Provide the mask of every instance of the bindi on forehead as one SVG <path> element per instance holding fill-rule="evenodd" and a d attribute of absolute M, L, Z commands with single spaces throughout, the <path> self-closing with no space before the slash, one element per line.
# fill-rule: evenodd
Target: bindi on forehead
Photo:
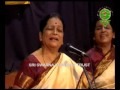
<path fill-rule="evenodd" d="M 55 22 L 56 25 L 59 23 Z"/>

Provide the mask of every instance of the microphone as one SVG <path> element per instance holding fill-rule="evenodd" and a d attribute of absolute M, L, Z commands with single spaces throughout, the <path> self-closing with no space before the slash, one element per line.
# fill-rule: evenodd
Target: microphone
<path fill-rule="evenodd" d="M 72 44 L 67 43 L 66 48 L 67 52 L 68 50 L 69 52 L 77 55 L 79 56 L 83 55 L 81 56 L 87 56 L 88 58 L 88 55 L 84 52 L 78 49 L 71 45 Z"/>

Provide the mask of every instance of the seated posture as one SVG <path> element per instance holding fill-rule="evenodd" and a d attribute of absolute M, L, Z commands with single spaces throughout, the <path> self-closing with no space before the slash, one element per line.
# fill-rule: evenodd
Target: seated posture
<path fill-rule="evenodd" d="M 97 20 L 94 32 L 94 36 L 93 39 L 95 42 L 94 47 L 89 50 L 87 51 L 89 52 L 87 52 L 90 57 L 91 58 L 84 58 L 84 63 L 90 63 L 90 67 L 85 68 L 89 71 L 89 75 L 90 77 L 92 82 L 92 86 L 95 88 L 100 89 L 114 89 L 115 87 L 115 46 L 112 42 L 115 37 L 115 33 L 111 25 L 111 23 L 110 23 L 106 26 L 102 25 L 104 24 L 99 21 L 101 20 Z"/>
<path fill-rule="evenodd" d="M 58 14 L 54 13 L 53 13 L 43 18 L 45 19 L 41 20 L 40 25 L 39 39 L 42 44 L 41 48 L 40 48 L 32 53 L 24 60 L 20 69 L 16 77 L 13 88 L 34 89 L 60 89 L 85 88 L 81 82 L 82 81 L 81 77 L 83 74 L 83 68 L 76 63 L 68 56 L 66 54 L 59 51 L 60 48 L 63 43 L 64 29 L 64 25 L 62 20 Z"/>

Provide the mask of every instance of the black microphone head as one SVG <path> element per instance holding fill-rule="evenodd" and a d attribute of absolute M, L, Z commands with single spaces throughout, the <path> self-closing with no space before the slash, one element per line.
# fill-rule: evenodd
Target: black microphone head
<path fill-rule="evenodd" d="M 72 44 L 69 43 L 67 43 L 66 46 L 68 47 Z"/>
<path fill-rule="evenodd" d="M 70 44 L 68 42 L 65 46 L 65 50 L 68 51 Z"/>
<path fill-rule="evenodd" d="M 65 47 L 65 50 L 68 51 L 69 51 L 71 44 L 69 43 L 67 43 Z"/>
<path fill-rule="evenodd" d="M 83 55 L 81 56 L 88 56 L 86 53 L 78 49 L 71 45 L 72 44 L 67 43 L 65 47 L 65 50 L 69 52 L 77 55 L 79 56 Z"/>
<path fill-rule="evenodd" d="M 67 43 L 65 47 L 65 50 L 70 53 L 75 54 L 76 54 L 76 48 L 74 47 L 69 43 Z"/>

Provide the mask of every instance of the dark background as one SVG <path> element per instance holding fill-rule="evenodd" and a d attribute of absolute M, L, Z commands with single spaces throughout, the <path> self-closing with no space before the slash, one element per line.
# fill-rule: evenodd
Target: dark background
<path fill-rule="evenodd" d="M 91 35 L 90 35 L 93 30 L 92 28 L 91 30 L 91 24 L 97 16 L 97 11 L 102 7 L 107 6 L 111 8 L 114 14 L 115 7 L 114 9 L 114 4 L 113 0 L 109 1 L 99 1 L 94 2 L 84 1 L 61 1 L 63 2 L 55 1 L 49 1 L 43 2 L 44 1 L 39 1 L 33 2 L 32 0 L 30 5 L 6 5 L 5 8 L 5 66 L 6 72 L 9 72 L 20 69 L 19 68 L 20 64 L 24 59 L 26 57 L 32 52 L 39 48 L 40 47 L 40 43 L 38 38 L 39 30 L 39 22 L 45 15 L 50 13 L 53 12 L 57 12 L 62 16 L 65 23 L 65 29 L 64 40 L 64 44 L 69 43 L 76 47 L 77 48 L 85 52 L 91 48 L 93 44 L 92 40 Z M 70 54 L 63 49 L 63 51 L 76 61 L 78 59 L 77 56 Z"/>

